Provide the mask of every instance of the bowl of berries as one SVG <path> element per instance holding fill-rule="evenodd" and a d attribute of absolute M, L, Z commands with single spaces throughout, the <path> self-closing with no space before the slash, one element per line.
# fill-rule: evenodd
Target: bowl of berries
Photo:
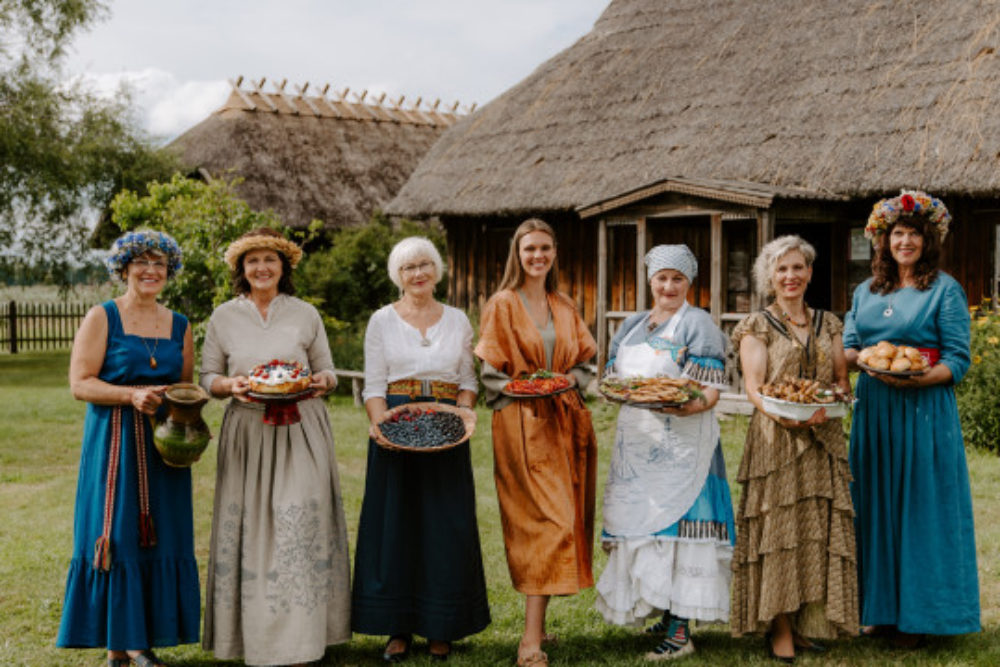
<path fill-rule="evenodd" d="M 382 447 L 390 450 L 420 452 L 435 452 L 452 448 L 468 440 L 474 431 L 476 422 L 475 414 L 472 410 L 435 402 L 415 402 L 398 406 L 387 411 L 375 426 L 376 434 L 375 442 Z"/>

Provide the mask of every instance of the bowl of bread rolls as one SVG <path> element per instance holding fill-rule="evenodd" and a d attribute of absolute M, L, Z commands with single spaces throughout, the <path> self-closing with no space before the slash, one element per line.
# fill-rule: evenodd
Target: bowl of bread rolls
<path fill-rule="evenodd" d="M 909 376 L 922 374 L 928 370 L 930 366 L 927 360 L 917 348 L 905 345 L 895 345 L 887 341 L 881 341 L 875 345 L 864 348 L 858 353 L 858 367 L 870 372 L 901 376 Z"/>

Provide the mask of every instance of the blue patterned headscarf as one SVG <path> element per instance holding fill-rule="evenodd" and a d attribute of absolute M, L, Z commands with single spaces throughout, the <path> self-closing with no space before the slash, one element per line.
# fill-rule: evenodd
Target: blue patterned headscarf
<path fill-rule="evenodd" d="M 672 269 L 678 271 L 686 276 L 689 282 L 693 282 L 697 275 L 697 260 L 689 248 L 684 243 L 674 245 L 659 245 L 652 248 L 645 256 L 645 263 L 647 267 L 647 280 L 651 280 L 656 273 L 664 269 Z"/>
<path fill-rule="evenodd" d="M 113 279 L 123 280 L 124 272 L 128 264 L 137 257 L 150 251 L 162 254 L 166 257 L 167 264 L 168 278 L 172 277 L 181 267 L 181 249 L 175 240 L 169 235 L 163 232 L 151 230 L 136 230 L 124 234 L 113 242 L 110 250 L 111 254 L 105 261 L 108 271 Z"/>

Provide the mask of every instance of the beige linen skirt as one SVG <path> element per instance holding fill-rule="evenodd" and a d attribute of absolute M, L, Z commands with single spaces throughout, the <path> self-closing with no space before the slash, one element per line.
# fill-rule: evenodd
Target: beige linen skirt
<path fill-rule="evenodd" d="M 263 423 L 263 406 L 232 401 L 225 412 L 218 443 L 218 462 L 207 586 L 203 646 L 220 659 L 242 659 L 249 665 L 298 663 L 319 660 L 328 645 L 344 642 L 350 638 L 349 554 L 340 485 L 328 415 L 322 400 L 310 399 L 299 403 L 300 423 L 276 427 Z"/>

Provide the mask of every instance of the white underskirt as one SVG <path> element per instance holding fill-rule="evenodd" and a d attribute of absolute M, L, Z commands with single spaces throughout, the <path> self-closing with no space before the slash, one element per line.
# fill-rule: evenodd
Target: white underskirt
<path fill-rule="evenodd" d="M 679 541 L 675 538 L 650 537 L 615 540 L 607 565 L 596 586 L 597 595 L 595 605 L 607 622 L 618 625 L 641 627 L 648 618 L 661 615 L 668 608 L 675 616 L 709 622 L 727 622 L 729 617 L 732 546 L 712 540 L 700 541 Z"/>

